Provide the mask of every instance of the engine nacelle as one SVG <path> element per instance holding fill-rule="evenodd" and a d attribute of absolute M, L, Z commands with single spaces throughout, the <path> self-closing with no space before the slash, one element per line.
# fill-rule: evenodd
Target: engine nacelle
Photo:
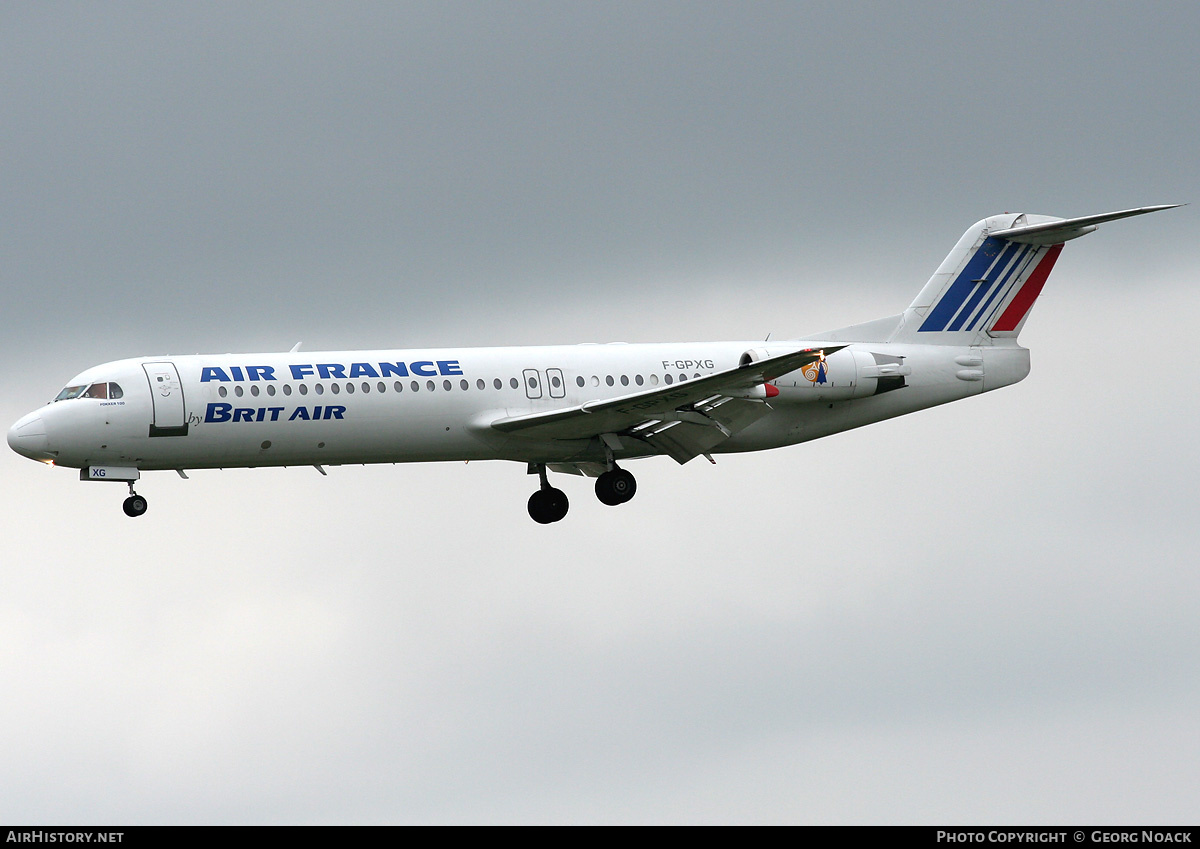
<path fill-rule="evenodd" d="M 786 374 L 759 388 L 760 392 L 748 397 L 775 399 L 788 402 L 841 400 L 873 394 L 874 386 L 860 390 L 855 352 L 848 349 L 843 349 L 790 373 Z M 739 365 L 743 366 L 769 358 L 795 352 L 798 346 L 790 345 L 785 347 L 755 348 L 744 351 L 739 360 Z M 799 343 L 803 347 L 820 347 Z"/>
<path fill-rule="evenodd" d="M 795 371 L 780 377 L 775 383 L 781 394 L 781 400 L 793 402 L 835 401 L 868 396 L 875 392 L 874 380 L 861 380 L 859 358 L 864 355 L 869 359 L 870 355 L 847 347 L 828 356 L 822 356 L 817 360 Z"/>
<path fill-rule="evenodd" d="M 735 397 L 739 397 L 760 400 L 766 400 L 777 397 L 780 393 L 775 381 L 769 383 L 761 384 L 738 392 Z M 748 350 L 739 358 L 739 367 L 744 367 L 752 363 L 777 355 L 787 353 L 787 351 L 770 352 L 766 349 L 757 348 Z"/>
<path fill-rule="evenodd" d="M 903 357 L 875 353 L 866 349 L 855 346 L 844 348 L 783 376 L 758 389 L 763 390 L 766 396 L 785 402 L 837 401 L 868 397 L 901 388 L 906 385 L 906 377 L 912 373 L 911 367 L 905 364 Z M 744 365 L 795 351 L 795 345 L 785 348 L 757 348 L 748 350 L 740 357 L 739 364 Z M 819 348 L 817 344 L 800 342 L 801 346 Z M 752 397 L 765 397 L 757 394 Z"/>
<path fill-rule="evenodd" d="M 772 352 L 762 348 L 748 349 L 739 359 L 739 367 L 743 367 L 755 362 L 777 355 L 788 353 L 785 349 L 776 352 Z"/>

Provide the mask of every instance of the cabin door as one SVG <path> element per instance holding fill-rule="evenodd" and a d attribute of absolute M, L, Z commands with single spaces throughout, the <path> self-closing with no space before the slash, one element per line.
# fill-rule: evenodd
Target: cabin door
<path fill-rule="evenodd" d="M 143 367 L 149 382 L 153 406 L 153 421 L 148 432 L 151 437 L 162 436 L 183 436 L 187 434 L 187 427 L 182 386 L 175 365 L 169 362 L 144 363 Z"/>

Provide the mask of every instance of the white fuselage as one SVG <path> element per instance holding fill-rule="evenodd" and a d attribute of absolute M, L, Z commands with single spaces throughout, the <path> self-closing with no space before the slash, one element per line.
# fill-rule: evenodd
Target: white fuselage
<path fill-rule="evenodd" d="M 131 493 L 122 506 L 129 517 L 145 514 L 148 502 L 132 488 L 144 470 L 312 465 L 498 459 L 526 462 L 540 483 L 528 502 L 530 517 L 543 525 L 559 521 L 568 513 L 568 497 L 546 479 L 549 471 L 594 476 L 597 499 L 610 507 L 628 502 L 636 492 L 636 479 L 619 461 L 662 454 L 683 464 L 698 456 L 769 449 L 795 444 L 1013 384 L 1029 373 L 1029 354 L 1016 340 L 1065 243 L 1093 231 L 1100 224 L 1172 207 L 1159 205 L 1067 219 L 1018 212 L 991 216 L 969 227 L 903 313 L 823 333 L 809 341 L 638 344 L 275 353 L 151 357 L 113 362 L 82 372 L 49 405 L 20 419 L 7 433 L 10 446 L 25 457 L 80 469 L 81 479 L 127 482 Z"/>
<path fill-rule="evenodd" d="M 111 362 L 82 372 L 70 383 L 80 386 L 108 382 L 119 385 L 121 398 L 78 397 L 53 403 L 24 416 L 9 432 L 10 446 L 27 456 L 74 468 L 111 465 L 145 470 L 497 459 L 544 463 L 604 462 L 606 449 L 599 439 L 539 439 L 497 431 L 490 423 L 506 418 L 556 410 L 687 381 L 736 367 L 745 356 L 767 357 L 818 346 L 828 342 L 722 342 L 239 354 L 148 357 Z M 1014 344 L 979 347 L 866 342 L 852 344 L 829 357 L 822 383 L 795 371 L 771 382 L 770 413 L 713 448 L 714 453 L 760 450 L 798 443 L 1014 383 L 1028 374 L 1028 352 Z M 626 459 L 656 453 L 636 440 L 625 440 L 614 459 Z"/>

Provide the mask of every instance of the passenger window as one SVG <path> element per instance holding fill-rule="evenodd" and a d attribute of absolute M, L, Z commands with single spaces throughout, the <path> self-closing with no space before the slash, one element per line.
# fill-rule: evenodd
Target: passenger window
<path fill-rule="evenodd" d="M 340 394 L 340 388 L 339 384 L 335 383 L 331 383 L 330 390 L 333 394 Z"/>
<path fill-rule="evenodd" d="M 667 373 L 664 377 L 664 381 L 667 385 L 671 385 L 673 382 L 673 376 Z"/>
<path fill-rule="evenodd" d="M 494 388 L 499 391 L 502 387 L 502 383 L 500 379 L 496 378 L 493 382 Z"/>
<path fill-rule="evenodd" d="M 252 385 L 250 389 L 251 396 L 257 397 L 260 393 L 259 387 L 256 385 Z"/>
<path fill-rule="evenodd" d="M 606 384 L 610 387 L 614 385 L 614 379 L 612 375 L 606 375 L 605 380 Z"/>
<path fill-rule="evenodd" d="M 620 381 L 623 386 L 629 386 L 629 381 L 628 376 L 624 375 L 620 375 Z"/>
<path fill-rule="evenodd" d="M 484 390 L 486 386 L 484 379 L 477 379 L 477 388 L 480 390 Z"/>
<path fill-rule="evenodd" d="M 518 381 L 515 377 L 510 379 L 510 386 L 512 389 L 516 389 L 520 386 Z"/>
<path fill-rule="evenodd" d="M 432 380 L 428 380 L 426 384 L 428 390 L 433 392 L 436 388 L 436 383 Z"/>
<path fill-rule="evenodd" d="M 383 393 L 386 391 L 386 384 L 381 380 L 377 385 L 378 392 Z"/>
<path fill-rule="evenodd" d="M 242 397 L 244 393 L 243 387 L 237 385 L 234 389 L 234 394 L 238 397 Z"/>
<path fill-rule="evenodd" d="M 461 389 L 465 391 L 469 390 L 469 385 L 468 380 L 464 379 L 460 381 L 460 385 Z"/>
<path fill-rule="evenodd" d="M 396 392 L 403 392 L 403 385 L 401 381 L 395 381 L 394 388 Z"/>
<path fill-rule="evenodd" d="M 649 378 L 650 384 L 653 386 L 657 386 L 659 383 L 659 377 L 655 374 L 651 374 Z"/>
<path fill-rule="evenodd" d="M 317 383 L 314 388 L 314 392 L 318 395 L 322 395 L 324 391 L 323 384 Z"/>
<path fill-rule="evenodd" d="M 355 387 L 353 383 L 348 382 L 346 385 L 346 390 L 347 394 L 353 394 L 355 390 Z"/>
<path fill-rule="evenodd" d="M 362 391 L 364 394 L 369 393 L 371 388 L 369 382 L 364 381 L 361 385 Z"/>
<path fill-rule="evenodd" d="M 419 382 L 415 380 L 411 382 L 411 388 L 413 392 L 418 392 L 420 387 Z"/>
<path fill-rule="evenodd" d="M 283 394 L 286 396 L 290 396 L 292 392 L 290 384 L 284 384 L 282 388 Z"/>
<path fill-rule="evenodd" d="M 269 385 L 266 388 L 267 395 L 272 397 L 276 394 L 276 390 L 274 385 L 267 384 Z"/>
<path fill-rule="evenodd" d="M 600 384 L 599 377 L 594 374 L 591 378 L 591 385 L 594 387 L 598 387 Z"/>
<path fill-rule="evenodd" d="M 635 382 L 638 386 L 642 386 L 644 382 L 642 375 L 639 374 L 634 377 Z"/>
<path fill-rule="evenodd" d="M 300 383 L 298 387 L 299 394 L 303 396 L 308 394 L 308 388 L 307 384 Z"/>
<path fill-rule="evenodd" d="M 577 386 L 581 388 L 584 387 L 586 382 L 584 376 L 578 376 L 576 379 Z"/>
<path fill-rule="evenodd" d="M 552 387 L 556 389 L 561 388 L 561 382 L 558 376 L 552 376 L 551 381 Z"/>
<path fill-rule="evenodd" d="M 218 395 L 223 398 L 226 397 L 228 393 L 226 387 L 220 386 L 218 389 Z"/>
<path fill-rule="evenodd" d="M 443 387 L 445 391 L 451 391 L 452 387 L 451 381 L 447 380 L 443 380 Z"/>

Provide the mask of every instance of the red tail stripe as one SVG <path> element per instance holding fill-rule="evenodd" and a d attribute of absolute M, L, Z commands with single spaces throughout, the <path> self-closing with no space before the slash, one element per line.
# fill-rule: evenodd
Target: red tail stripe
<path fill-rule="evenodd" d="M 1014 330 L 1034 303 L 1043 287 L 1063 247 L 1062 243 L 1051 247 L 991 330 L 997 332 Z"/>

